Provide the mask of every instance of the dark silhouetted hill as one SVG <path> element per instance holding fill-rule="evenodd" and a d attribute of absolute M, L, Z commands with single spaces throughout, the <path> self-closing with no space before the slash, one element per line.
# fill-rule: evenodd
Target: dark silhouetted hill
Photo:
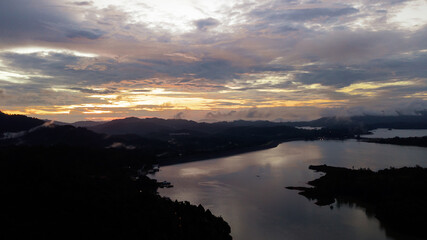
<path fill-rule="evenodd" d="M 171 132 L 176 130 L 185 129 L 197 129 L 198 123 L 193 121 L 183 120 L 168 120 L 156 118 L 151 118 L 141 119 L 133 117 L 129 117 L 129 118 L 113 120 L 109 122 L 88 128 L 96 132 L 110 134 L 134 134 L 143 136 L 155 132 Z"/>
<path fill-rule="evenodd" d="M 233 127 L 241 127 L 245 126 L 260 127 L 267 127 L 284 125 L 284 124 L 265 121 L 246 121 L 240 120 L 231 122 L 203 123 L 188 120 L 176 119 L 147 118 L 143 119 L 132 117 L 129 118 L 113 120 L 109 122 L 90 127 L 88 128 L 96 132 L 110 134 L 135 134 L 143 136 L 155 133 L 164 134 L 184 132 L 191 132 L 202 134 L 211 134 L 220 132 Z"/>
<path fill-rule="evenodd" d="M 16 132 L 25 131 L 35 127 L 43 124 L 45 121 L 35 118 L 28 117 L 23 115 L 11 115 L 0 112 L 0 137 L 3 133 L 8 132 Z"/>
<path fill-rule="evenodd" d="M 363 116 L 341 117 L 324 117 L 316 120 L 304 122 L 288 122 L 287 124 L 291 126 L 304 126 L 317 127 L 340 128 L 349 128 L 365 130 L 372 130 L 378 128 L 410 129 L 427 129 L 427 112 L 421 112 L 417 115 L 409 115 L 387 116 L 375 116 L 369 115 Z"/>
<path fill-rule="evenodd" d="M 48 126 L 40 128 L 27 134 L 19 139 L 18 141 L 26 145 L 35 146 L 43 145 L 44 146 L 62 145 L 75 146 L 107 147 L 108 143 L 104 135 L 95 133 L 85 128 L 77 128 L 69 125 L 59 126 L 53 125 Z"/>

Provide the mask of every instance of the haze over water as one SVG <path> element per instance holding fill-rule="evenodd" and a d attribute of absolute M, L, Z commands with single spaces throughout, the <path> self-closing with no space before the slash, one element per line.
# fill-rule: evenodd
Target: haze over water
<path fill-rule="evenodd" d="M 328 206 L 320 207 L 293 191 L 284 188 L 288 186 L 304 186 L 307 181 L 317 178 L 321 175 L 310 170 L 308 166 L 314 164 L 325 164 L 342 167 L 367 168 L 378 170 L 392 166 L 398 167 L 419 165 L 423 167 L 427 167 L 427 149 L 423 148 L 367 143 L 350 140 L 346 141 L 301 141 L 284 143 L 275 148 L 271 149 L 204 161 L 194 162 L 162 167 L 160 172 L 154 177 L 160 181 L 171 181 L 175 188 L 167 189 L 160 189 L 160 195 L 183 201 L 188 201 L 193 204 L 200 204 L 211 210 L 213 214 L 222 216 L 231 226 L 233 239 L 241 240 L 278 239 L 409 239 L 405 236 L 389 238 L 377 219 L 367 216 L 363 210 L 357 207 L 341 206 L 334 202 L 332 210 Z"/>

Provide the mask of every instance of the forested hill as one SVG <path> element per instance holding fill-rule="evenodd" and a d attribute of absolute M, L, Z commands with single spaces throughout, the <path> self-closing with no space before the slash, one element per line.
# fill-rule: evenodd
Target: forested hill
<path fill-rule="evenodd" d="M 41 125 L 46 122 L 45 121 L 35 118 L 28 117 L 23 115 L 12 115 L 6 114 L 0 111 L 0 135 L 4 133 L 5 132 L 16 132 L 28 130 L 37 126 Z"/>
<path fill-rule="evenodd" d="M 425 111 L 420 113 L 417 115 L 409 115 L 387 116 L 379 116 L 369 115 L 363 116 L 341 117 L 325 117 L 315 120 L 311 121 L 297 122 L 288 122 L 285 124 L 292 126 L 303 126 L 318 127 L 339 128 L 350 127 L 355 128 L 359 128 L 365 130 L 372 130 L 378 128 L 410 129 L 427 129 L 427 112 Z"/>

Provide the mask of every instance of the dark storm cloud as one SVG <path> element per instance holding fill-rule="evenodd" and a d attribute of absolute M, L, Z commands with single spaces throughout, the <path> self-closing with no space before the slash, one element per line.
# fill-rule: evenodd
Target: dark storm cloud
<path fill-rule="evenodd" d="M 213 18 L 208 18 L 204 19 L 201 19 L 194 22 L 195 26 L 196 24 L 197 29 L 201 31 L 205 31 L 220 24 L 221 23 L 217 20 Z"/>

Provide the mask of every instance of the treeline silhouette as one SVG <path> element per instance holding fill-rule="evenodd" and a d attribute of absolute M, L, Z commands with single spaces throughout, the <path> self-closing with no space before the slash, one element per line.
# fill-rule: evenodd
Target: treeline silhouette
<path fill-rule="evenodd" d="M 37 126 L 42 125 L 45 121 L 36 118 L 32 118 L 22 115 L 12 115 L 6 114 L 0 111 L 0 137 L 5 132 L 17 132 L 27 130 Z"/>
<path fill-rule="evenodd" d="M 317 205 L 328 205 L 335 202 L 355 204 L 365 209 L 369 215 L 373 215 L 378 218 L 390 235 L 393 231 L 427 239 L 427 233 L 424 228 L 427 223 L 426 215 L 427 211 L 427 168 L 413 167 L 394 168 L 386 169 L 375 172 L 368 169 L 359 169 L 357 170 L 320 165 L 318 166 L 309 166 L 310 169 L 326 173 L 327 174 L 308 183 L 314 188 L 300 187 L 288 187 L 288 189 L 300 190 L 300 194 L 310 199 L 315 200 Z"/>

